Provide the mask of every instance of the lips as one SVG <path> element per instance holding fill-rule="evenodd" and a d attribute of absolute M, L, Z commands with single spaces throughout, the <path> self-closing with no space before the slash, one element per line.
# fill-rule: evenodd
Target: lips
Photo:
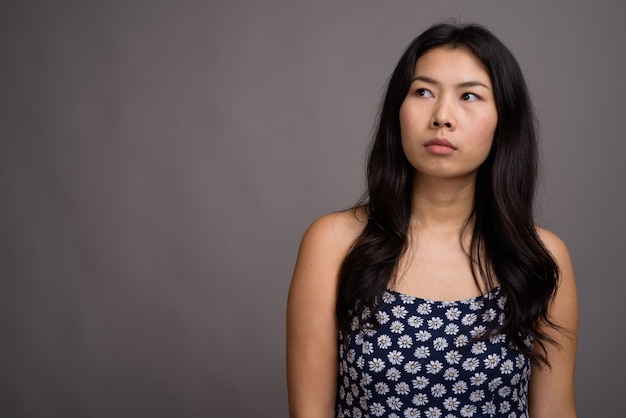
<path fill-rule="evenodd" d="M 423 145 L 427 148 L 437 146 L 445 147 L 450 148 L 454 150 L 456 150 L 456 146 L 455 148 L 447 139 L 437 137 L 430 140 Z"/>

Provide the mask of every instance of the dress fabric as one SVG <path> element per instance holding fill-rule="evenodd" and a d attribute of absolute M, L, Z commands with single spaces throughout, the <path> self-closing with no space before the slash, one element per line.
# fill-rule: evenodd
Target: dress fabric
<path fill-rule="evenodd" d="M 488 331 L 504 321 L 507 300 L 499 286 L 486 294 L 471 299 L 451 302 L 443 302 L 422 299 L 387 290 L 381 299 L 375 316 L 378 328 L 360 329 L 358 318 L 354 318 L 347 348 L 339 341 L 339 371 L 336 410 L 336 417 L 445 418 L 490 417 L 527 418 L 528 383 L 531 371 L 531 360 L 508 343 L 502 334 L 480 339 L 475 337 L 488 336 Z M 531 337 L 525 337 L 525 344 L 532 345 Z"/>

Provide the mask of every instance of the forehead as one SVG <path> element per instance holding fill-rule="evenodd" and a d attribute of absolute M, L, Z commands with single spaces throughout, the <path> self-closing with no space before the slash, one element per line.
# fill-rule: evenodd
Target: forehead
<path fill-rule="evenodd" d="M 426 76 L 438 81 L 462 82 L 468 79 L 476 79 L 485 83 L 490 82 L 490 77 L 487 69 L 480 59 L 468 48 L 464 46 L 444 46 L 431 49 L 418 58 L 414 71 L 414 76 Z"/>

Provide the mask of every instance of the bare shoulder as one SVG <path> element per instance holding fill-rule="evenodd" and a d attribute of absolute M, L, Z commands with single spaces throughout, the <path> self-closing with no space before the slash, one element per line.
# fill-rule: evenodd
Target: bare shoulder
<path fill-rule="evenodd" d="M 545 246 L 552 255 L 557 263 L 561 272 L 566 274 L 561 274 L 561 279 L 567 276 L 572 276 L 571 278 L 573 281 L 573 272 L 572 261 L 566 244 L 558 235 L 544 228 L 537 227 L 537 233 Z"/>
<path fill-rule="evenodd" d="M 569 252 L 565 243 L 561 238 L 554 233 L 546 229 L 540 227 L 536 227 L 537 232 L 545 247 L 551 252 L 553 256 L 560 265 L 560 261 L 570 261 Z"/>
<path fill-rule="evenodd" d="M 332 252 L 343 257 L 349 248 L 362 231 L 365 225 L 366 219 L 366 215 L 362 209 L 330 213 L 315 220 L 309 227 L 305 233 L 302 241 L 302 245 L 325 248 L 327 252 Z"/>
<path fill-rule="evenodd" d="M 307 283 L 306 287 L 314 286 L 317 291 L 324 289 L 328 291 L 335 289 L 338 278 L 339 269 L 348 251 L 365 226 L 366 218 L 364 211 L 358 209 L 327 214 L 315 220 L 308 228 L 304 234 L 300 247 L 292 280 L 292 290 Z"/>

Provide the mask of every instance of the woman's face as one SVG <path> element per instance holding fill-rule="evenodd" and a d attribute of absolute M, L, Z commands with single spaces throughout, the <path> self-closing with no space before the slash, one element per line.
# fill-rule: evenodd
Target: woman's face
<path fill-rule="evenodd" d="M 461 178 L 475 175 L 478 168 L 486 159 L 491 148 L 498 119 L 491 80 L 485 66 L 467 47 L 454 48 L 446 46 L 430 50 L 419 58 L 415 67 L 413 81 L 399 111 L 402 147 L 407 158 L 416 171 L 416 176 L 425 176 L 441 178 Z"/>

